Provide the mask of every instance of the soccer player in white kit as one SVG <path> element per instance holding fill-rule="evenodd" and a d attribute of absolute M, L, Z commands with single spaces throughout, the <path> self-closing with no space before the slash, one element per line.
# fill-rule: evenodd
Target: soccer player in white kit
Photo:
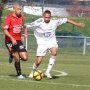
<path fill-rule="evenodd" d="M 58 46 L 56 38 L 55 31 L 57 27 L 58 26 L 62 24 L 67 23 L 67 22 L 75 25 L 79 27 L 84 27 L 84 24 L 82 23 L 78 23 L 69 19 L 65 18 L 55 19 L 57 18 L 52 18 L 51 13 L 49 10 L 45 10 L 47 11 L 44 11 L 43 16 L 44 17 L 40 18 L 37 20 L 29 24 L 25 24 L 28 25 L 26 26 L 32 28 L 34 32 L 35 38 L 36 36 L 37 45 L 38 43 L 36 58 L 35 63 L 33 65 L 32 70 L 29 76 L 29 78 L 32 78 L 33 77 L 33 73 L 37 68 L 40 64 L 48 49 L 50 50 L 51 57 L 50 55 L 50 57 L 48 66 L 44 75 L 51 79 L 52 77 L 50 73 L 51 70 L 54 64 L 56 57 L 58 49 Z"/>

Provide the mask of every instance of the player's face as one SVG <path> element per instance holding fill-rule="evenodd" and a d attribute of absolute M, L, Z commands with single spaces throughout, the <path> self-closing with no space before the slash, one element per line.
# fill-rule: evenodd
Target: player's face
<path fill-rule="evenodd" d="M 21 16 L 21 7 L 20 6 L 16 6 L 14 10 L 15 10 L 16 17 L 17 15 L 18 17 Z"/>
<path fill-rule="evenodd" d="M 45 23 L 49 23 L 51 19 L 51 14 L 45 13 L 43 16 Z"/>

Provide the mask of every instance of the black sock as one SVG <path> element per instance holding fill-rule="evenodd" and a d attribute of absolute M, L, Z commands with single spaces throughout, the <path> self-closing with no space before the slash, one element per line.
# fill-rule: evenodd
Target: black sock
<path fill-rule="evenodd" d="M 20 61 L 19 62 L 15 62 L 15 68 L 18 76 L 22 74 L 21 73 Z"/>

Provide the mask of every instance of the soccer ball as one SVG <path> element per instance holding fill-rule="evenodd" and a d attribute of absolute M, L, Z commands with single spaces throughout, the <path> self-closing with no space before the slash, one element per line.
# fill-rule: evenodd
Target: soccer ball
<path fill-rule="evenodd" d="M 35 72 L 34 70 L 33 77 L 34 79 L 38 81 L 39 81 L 43 78 L 43 74 L 42 71 L 38 70 L 36 70 Z"/>

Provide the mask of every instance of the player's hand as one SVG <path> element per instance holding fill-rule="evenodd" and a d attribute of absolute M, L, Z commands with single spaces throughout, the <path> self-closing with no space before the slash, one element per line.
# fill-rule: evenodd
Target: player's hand
<path fill-rule="evenodd" d="M 85 26 L 85 24 L 83 23 L 78 23 L 77 26 L 81 28 L 84 28 Z"/>
<path fill-rule="evenodd" d="M 14 38 L 10 39 L 12 40 L 12 44 L 15 45 L 17 44 L 17 42 Z"/>

